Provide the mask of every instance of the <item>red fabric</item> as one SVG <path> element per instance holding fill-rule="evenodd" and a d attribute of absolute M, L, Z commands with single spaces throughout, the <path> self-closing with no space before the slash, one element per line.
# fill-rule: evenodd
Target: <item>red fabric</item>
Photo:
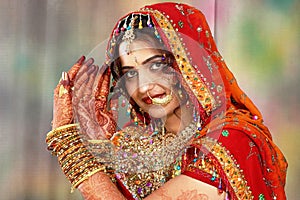
<path fill-rule="evenodd" d="M 204 89 L 208 90 L 211 97 L 215 102 L 205 105 L 205 101 L 201 101 L 194 92 L 193 88 L 198 86 L 193 85 L 189 82 L 183 82 L 182 84 L 195 101 L 194 105 L 198 106 L 198 113 L 200 113 L 202 120 L 206 122 L 200 133 L 201 134 L 196 140 L 214 136 L 234 158 L 238 163 L 251 190 L 255 200 L 264 195 L 265 199 L 270 199 L 274 197 L 278 199 L 286 199 L 284 188 L 286 176 L 287 163 L 283 155 L 276 145 L 273 143 L 271 135 L 268 129 L 263 123 L 262 115 L 258 109 L 239 87 L 233 75 L 227 67 L 223 59 L 219 53 L 204 15 L 197 9 L 185 4 L 173 3 L 161 3 L 147 6 L 141 10 L 133 13 L 143 13 L 149 14 L 159 30 L 159 33 L 165 44 L 172 50 L 173 41 L 168 40 L 166 34 L 165 27 L 161 27 L 160 19 L 156 20 L 154 15 L 154 11 L 159 11 L 162 15 L 165 21 L 169 20 L 178 35 L 183 40 L 177 42 L 184 44 L 189 61 L 195 70 L 195 76 L 200 79 L 205 85 Z M 202 171 L 184 171 L 183 173 L 194 178 L 215 186 L 217 182 L 212 182 L 207 174 Z M 208 152 L 207 156 L 214 160 L 219 173 L 226 183 L 230 182 L 229 178 L 224 175 L 221 165 L 213 155 Z M 234 191 L 228 184 L 223 189 L 229 188 L 229 192 L 232 199 L 238 199 Z M 180 68 L 178 63 L 176 70 L 184 75 L 184 69 Z M 219 135 L 224 130 L 228 130 L 229 134 L 228 136 Z M 206 59 L 210 59 L 208 63 Z"/>
<path fill-rule="evenodd" d="M 264 126 L 261 114 L 257 108 L 238 86 L 233 75 L 229 70 L 219 54 L 207 23 L 203 14 L 198 10 L 185 4 L 161 3 L 149 7 L 155 10 L 159 10 L 163 15 L 167 16 L 177 25 L 180 21 L 185 25 L 181 28 L 178 28 L 178 32 L 189 37 L 182 37 L 188 52 L 191 54 L 192 64 L 202 65 L 203 61 L 200 55 L 205 55 L 204 51 L 211 56 L 218 69 L 212 73 L 203 66 L 201 72 L 206 79 L 205 82 L 209 83 L 213 80 L 217 85 L 219 81 L 223 83 L 226 91 L 225 93 L 226 99 L 222 99 L 226 105 L 225 119 L 216 118 L 209 123 L 209 127 L 205 127 L 202 131 L 202 135 L 206 135 L 208 128 L 212 129 L 225 122 L 227 123 L 222 129 L 236 129 L 238 133 L 233 135 L 237 136 L 230 142 L 226 142 L 224 145 L 238 161 L 246 175 L 246 179 L 252 184 L 252 191 L 257 199 L 259 194 L 263 194 L 267 197 L 273 195 L 280 199 L 285 199 L 284 187 L 285 183 L 287 163 L 284 157 L 276 145 L 272 141 L 271 135 L 268 129 Z M 253 159 L 250 166 L 243 164 L 247 153 L 244 145 L 241 145 L 242 140 L 245 143 L 249 142 L 249 138 L 253 138 L 253 142 L 255 145 L 261 160 Z M 197 30 L 200 26 L 202 30 L 199 38 Z M 221 79 L 214 79 L 214 75 L 219 76 L 220 74 Z M 264 179 L 269 182 L 267 186 L 262 180 Z M 255 133 L 255 139 L 251 136 Z M 200 48 L 202 46 L 205 48 Z"/>

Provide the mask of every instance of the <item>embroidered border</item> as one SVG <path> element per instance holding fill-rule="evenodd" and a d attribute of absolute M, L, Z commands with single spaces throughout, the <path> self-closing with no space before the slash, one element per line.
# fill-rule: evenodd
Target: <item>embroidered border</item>
<path fill-rule="evenodd" d="M 194 68 L 189 61 L 187 54 L 183 45 L 180 41 L 182 40 L 178 35 L 174 29 L 173 26 L 167 18 L 160 11 L 154 10 L 146 9 L 146 11 L 151 12 L 155 18 L 159 25 L 170 42 L 170 46 L 173 53 L 178 64 L 182 74 L 186 82 L 197 98 L 205 110 L 208 116 L 216 106 L 215 100 L 213 96 L 210 92 L 201 78 L 197 74 Z"/>
<path fill-rule="evenodd" d="M 205 137 L 201 142 L 201 143 L 206 149 L 210 149 L 210 153 L 215 157 L 220 164 L 220 165 L 236 195 L 237 198 L 243 200 L 248 199 L 250 200 L 254 198 L 254 197 L 250 188 L 247 184 L 247 182 L 242 171 L 237 163 L 235 159 L 230 153 L 222 144 L 211 138 Z M 208 173 L 212 174 L 212 172 L 206 170 L 201 167 L 198 168 Z M 199 141 L 195 141 L 196 145 L 199 145 Z M 219 175 L 221 174 L 218 171 Z"/>

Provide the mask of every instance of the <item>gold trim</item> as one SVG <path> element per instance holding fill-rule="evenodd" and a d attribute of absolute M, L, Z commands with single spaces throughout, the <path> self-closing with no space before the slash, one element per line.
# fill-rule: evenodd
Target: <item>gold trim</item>
<path fill-rule="evenodd" d="M 206 137 L 206 138 L 202 140 L 202 142 L 203 146 L 211 152 L 220 164 L 222 168 L 222 169 L 226 175 L 229 182 L 235 193 L 237 198 L 243 200 L 247 199 L 250 200 L 254 198 L 254 197 L 250 188 L 245 178 L 243 173 L 232 154 L 220 143 L 213 139 Z"/>
<path fill-rule="evenodd" d="M 162 29 L 165 35 L 168 39 L 170 44 L 171 49 L 175 57 L 177 63 L 184 79 L 199 101 L 205 110 L 208 116 L 216 106 L 215 100 L 213 96 L 210 92 L 201 78 L 197 74 L 194 68 L 189 61 L 187 54 L 184 47 L 181 42 L 181 38 L 175 32 L 179 30 L 174 30 L 173 26 L 165 16 L 160 12 L 156 10 L 147 10 L 153 14 L 159 25 Z"/>

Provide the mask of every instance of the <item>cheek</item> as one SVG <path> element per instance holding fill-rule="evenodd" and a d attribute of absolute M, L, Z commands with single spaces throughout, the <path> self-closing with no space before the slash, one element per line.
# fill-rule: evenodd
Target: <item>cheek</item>
<path fill-rule="evenodd" d="M 166 87 L 169 88 L 173 86 L 178 82 L 178 77 L 177 79 L 176 75 L 172 74 L 161 74 L 157 80 L 157 82 Z"/>
<path fill-rule="evenodd" d="M 136 84 L 130 83 L 125 83 L 125 88 L 127 91 L 128 95 L 134 99 L 136 98 L 137 94 L 137 89 Z"/>

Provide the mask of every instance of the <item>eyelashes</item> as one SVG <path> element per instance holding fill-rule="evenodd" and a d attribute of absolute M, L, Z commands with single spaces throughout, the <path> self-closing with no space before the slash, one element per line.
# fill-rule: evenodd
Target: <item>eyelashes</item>
<path fill-rule="evenodd" d="M 153 62 L 150 62 L 146 64 L 141 68 L 143 69 L 139 69 L 133 68 L 129 70 L 124 73 L 126 79 L 132 79 L 136 77 L 138 77 L 139 73 L 140 70 L 147 70 L 143 73 L 157 73 L 161 72 L 169 74 L 172 71 L 171 65 L 169 62 L 161 61 L 157 61 Z"/>

